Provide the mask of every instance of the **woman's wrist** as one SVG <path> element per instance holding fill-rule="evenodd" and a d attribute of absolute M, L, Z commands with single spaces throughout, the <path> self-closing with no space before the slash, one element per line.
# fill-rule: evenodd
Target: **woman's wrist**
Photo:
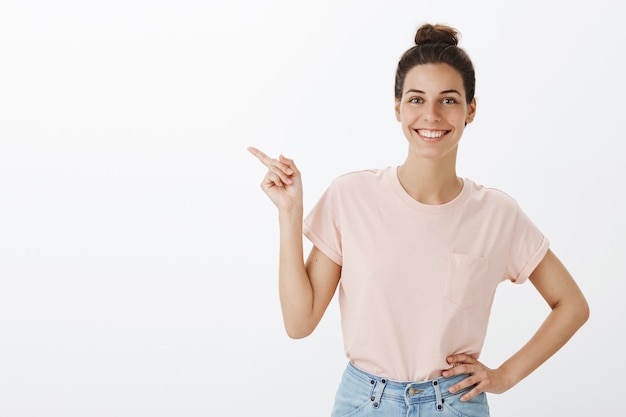
<path fill-rule="evenodd" d="M 282 208 L 278 210 L 279 219 L 281 223 L 285 221 L 288 222 L 296 222 L 301 223 L 303 218 L 303 209 L 301 204 L 299 204 L 286 208 Z"/>

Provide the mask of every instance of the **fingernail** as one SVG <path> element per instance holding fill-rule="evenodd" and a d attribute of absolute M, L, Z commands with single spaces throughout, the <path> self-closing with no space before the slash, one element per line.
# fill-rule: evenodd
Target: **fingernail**
<path fill-rule="evenodd" d="M 289 167 L 286 171 L 287 174 L 289 175 L 293 174 L 293 169 L 292 171 Z"/>

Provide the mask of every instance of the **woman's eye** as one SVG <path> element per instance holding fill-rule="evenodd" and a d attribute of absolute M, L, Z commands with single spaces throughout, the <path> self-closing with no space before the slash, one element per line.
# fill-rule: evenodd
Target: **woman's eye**
<path fill-rule="evenodd" d="M 447 104 L 452 104 L 456 103 L 456 100 L 453 98 L 444 98 L 442 101 L 442 103 Z"/>
<path fill-rule="evenodd" d="M 417 97 L 412 97 L 414 98 L 410 98 L 409 101 L 411 103 L 418 104 L 422 103 L 422 99 Z"/>

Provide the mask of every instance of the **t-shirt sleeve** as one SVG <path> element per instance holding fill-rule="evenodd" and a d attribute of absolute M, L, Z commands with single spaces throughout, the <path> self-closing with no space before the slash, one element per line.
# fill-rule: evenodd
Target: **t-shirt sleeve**
<path fill-rule="evenodd" d="M 342 246 L 341 241 L 340 212 L 340 205 L 339 194 L 335 183 L 333 183 L 324 193 L 304 220 L 303 227 L 304 236 L 315 246 L 333 261 L 339 265 L 342 265 Z"/>
<path fill-rule="evenodd" d="M 507 265 L 506 278 L 515 283 L 520 284 L 526 281 L 537 266 L 542 260 L 546 254 L 550 245 L 548 240 L 536 226 L 518 206 L 517 213 L 511 243 L 509 254 L 509 261 Z"/>

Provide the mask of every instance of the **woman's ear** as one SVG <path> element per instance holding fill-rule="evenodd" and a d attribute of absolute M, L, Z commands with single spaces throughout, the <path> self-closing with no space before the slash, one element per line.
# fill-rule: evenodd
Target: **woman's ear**
<path fill-rule="evenodd" d="M 468 105 L 468 112 L 466 117 L 465 124 L 466 125 L 472 122 L 474 118 L 476 113 L 476 109 L 477 105 L 476 98 L 473 98 L 471 102 Z"/>

